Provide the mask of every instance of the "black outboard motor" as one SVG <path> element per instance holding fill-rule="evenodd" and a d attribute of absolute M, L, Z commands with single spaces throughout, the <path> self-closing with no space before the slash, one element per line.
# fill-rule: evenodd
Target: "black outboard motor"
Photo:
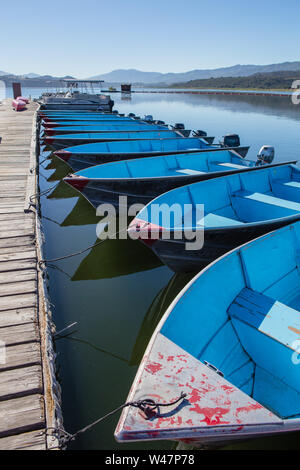
<path fill-rule="evenodd" d="M 226 134 L 220 142 L 221 147 L 239 147 L 240 145 L 240 139 L 238 134 Z"/>
<path fill-rule="evenodd" d="M 118 114 L 118 110 L 112 110 L 112 114 Z"/>
<path fill-rule="evenodd" d="M 134 113 L 130 113 L 129 112 L 128 117 L 133 117 L 131 118 L 135 117 L 135 114 Z"/>
<path fill-rule="evenodd" d="M 165 121 L 160 120 L 156 120 L 155 119 L 154 124 L 159 125 L 165 125 Z"/>
<path fill-rule="evenodd" d="M 145 121 L 151 123 L 153 123 L 153 116 L 151 115 L 145 115 L 144 120 Z"/>
<path fill-rule="evenodd" d="M 196 137 L 207 137 L 207 132 L 200 130 L 194 130 L 193 132 L 193 136 Z"/>
<path fill-rule="evenodd" d="M 173 127 L 172 125 L 173 129 L 178 130 L 183 130 L 185 129 L 185 125 L 182 123 L 175 123 Z"/>
<path fill-rule="evenodd" d="M 273 162 L 275 155 L 275 150 L 273 146 L 263 145 L 265 146 L 262 146 L 257 156 L 256 166 L 260 166 L 268 164 L 270 164 Z"/>

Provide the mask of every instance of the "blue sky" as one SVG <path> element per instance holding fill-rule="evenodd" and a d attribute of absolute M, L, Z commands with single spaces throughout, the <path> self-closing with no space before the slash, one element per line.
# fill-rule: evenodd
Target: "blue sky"
<path fill-rule="evenodd" d="M 239 64 L 265 64 L 299 60 L 300 29 L 300 0 L 214 0 L 53 0 L 49 2 L 40 0 L 7 0 L 1 4 L 1 29 L 0 70 L 18 74 L 33 72 L 41 74 L 64 75 L 68 74 L 83 78 L 121 68 L 134 68 L 145 71 L 172 72 L 181 72 L 199 68 L 214 68 Z"/>

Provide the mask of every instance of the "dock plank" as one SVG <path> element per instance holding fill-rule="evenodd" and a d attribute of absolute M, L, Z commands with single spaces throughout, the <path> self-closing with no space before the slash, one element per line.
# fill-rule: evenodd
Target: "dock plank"
<path fill-rule="evenodd" d="M 0 383 L 0 402 L 11 399 L 35 394 L 43 394 L 42 376 L 41 365 L 35 365 L 33 366 L 25 367 L 2 371 L 0 375 L 1 378 Z"/>
<path fill-rule="evenodd" d="M 28 396 L 9 400 L 0 402 L 0 437 L 5 437 L 30 431 L 34 431 L 45 427 L 44 403 L 43 396 L 38 394 Z"/>
<path fill-rule="evenodd" d="M 19 344 L 23 344 L 33 342 L 38 342 L 39 337 L 38 326 L 36 323 L 32 322 L 33 323 L 25 323 L 20 325 L 4 326 L 0 329 L 0 340 L 5 343 L 6 347 Z M 0 314 L 0 322 L 1 320 L 1 312 Z M 1 377 L 0 380 L 1 383 Z"/>
<path fill-rule="evenodd" d="M 14 326 L 19 325 L 26 323 L 34 323 L 36 320 L 36 309 L 33 307 L 25 307 L 21 308 L 18 308 L 7 310 L 0 311 L 0 339 L 1 337 L 1 328 Z M 33 334 L 35 335 L 35 331 Z"/>
<path fill-rule="evenodd" d="M 41 358 L 40 347 L 39 343 L 33 342 L 23 344 L 8 346 L 5 350 L 5 362 L 3 363 L 0 362 L 0 372 L 9 370 L 41 364 Z M 2 377 L 1 373 L 0 375 L 1 379 Z"/>
<path fill-rule="evenodd" d="M 45 437 L 44 433 L 40 431 L 34 431 L 32 432 L 24 433 L 11 436 L 7 437 L 0 438 L 0 450 L 46 450 Z"/>

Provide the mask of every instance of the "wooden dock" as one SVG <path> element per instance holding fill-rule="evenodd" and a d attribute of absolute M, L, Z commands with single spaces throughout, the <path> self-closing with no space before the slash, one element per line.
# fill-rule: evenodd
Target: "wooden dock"
<path fill-rule="evenodd" d="M 50 370 L 47 355 L 46 313 L 43 304 L 43 288 L 40 274 L 37 268 L 39 253 L 36 213 L 32 211 L 26 212 L 29 196 L 37 191 L 35 171 L 36 160 L 35 147 L 35 124 L 37 103 L 30 103 L 24 112 L 12 111 L 11 100 L 4 100 L 0 106 L 0 136 L 2 140 L 0 147 L 0 450 L 17 449 L 44 450 L 51 447 L 51 442 L 54 438 L 47 439 L 44 432 L 47 426 L 52 426 L 55 412 L 52 398 Z"/>

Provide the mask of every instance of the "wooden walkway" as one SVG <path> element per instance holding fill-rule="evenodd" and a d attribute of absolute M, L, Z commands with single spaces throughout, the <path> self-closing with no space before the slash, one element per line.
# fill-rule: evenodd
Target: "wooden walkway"
<path fill-rule="evenodd" d="M 47 440 L 42 431 L 46 428 L 46 417 L 45 394 L 39 313 L 39 279 L 37 267 L 36 220 L 34 212 L 23 212 L 28 200 L 28 195 L 36 192 L 35 176 L 30 173 L 32 162 L 32 134 L 34 115 L 37 108 L 37 103 L 30 103 L 25 111 L 16 113 L 12 109 L 10 100 L 5 100 L 0 106 L 0 135 L 2 139 L 0 146 L 0 449 L 47 449 Z"/>

